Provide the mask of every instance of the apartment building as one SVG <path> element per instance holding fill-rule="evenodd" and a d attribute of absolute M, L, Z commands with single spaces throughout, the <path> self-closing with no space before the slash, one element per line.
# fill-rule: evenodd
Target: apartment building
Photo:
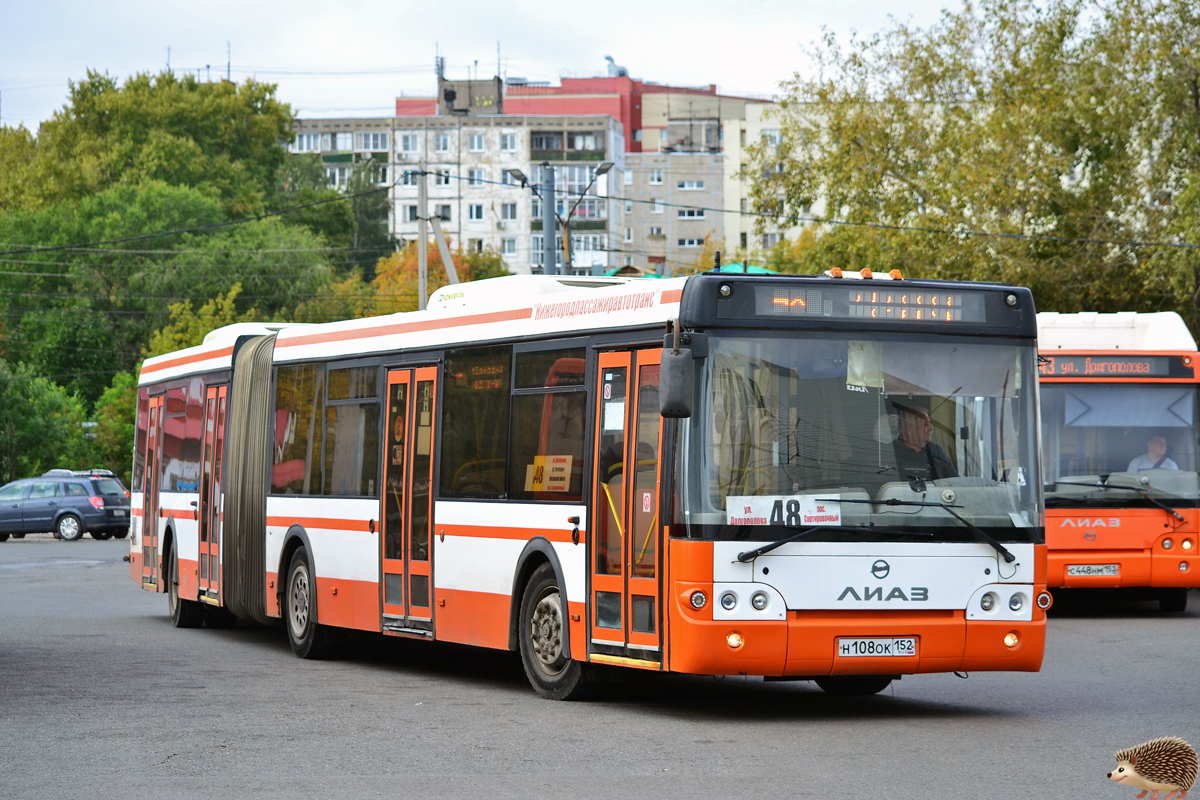
<path fill-rule="evenodd" d="M 643 152 L 627 155 L 621 190 L 624 215 L 621 242 L 621 263 L 669 275 L 677 273 L 680 267 L 694 263 L 703 249 L 706 238 L 720 239 L 723 233 L 723 155 L 718 152 Z"/>

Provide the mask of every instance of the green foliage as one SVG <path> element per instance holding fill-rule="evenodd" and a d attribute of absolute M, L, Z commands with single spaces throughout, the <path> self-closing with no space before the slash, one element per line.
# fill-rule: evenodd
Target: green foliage
<path fill-rule="evenodd" d="M 376 262 L 394 249 L 392 238 L 388 231 L 388 215 L 390 206 L 387 193 L 379 190 L 380 163 L 368 160 L 355 165 L 347 184 L 346 193 L 352 196 L 353 211 L 355 226 L 349 261 L 352 266 L 362 269 L 367 280 L 373 279 Z"/>
<path fill-rule="evenodd" d="M 944 15 L 926 31 L 899 22 L 881 34 L 843 44 L 829 34 L 816 47 L 816 77 L 787 81 L 779 117 L 783 141 L 753 145 L 750 173 L 756 207 L 774 215 L 773 225 L 796 225 L 800 209 L 823 200 L 827 217 L 883 227 L 825 225 L 803 255 L 806 273 L 830 267 L 900 269 L 908 276 L 1012 281 L 1032 287 L 1040 309 L 1109 311 L 1178 308 L 1195 327 L 1198 315 L 1186 305 L 1189 288 L 1200 286 L 1184 269 L 1166 281 L 1147 268 L 1157 250 L 1128 244 L 1132 241 L 1159 241 L 1186 228 L 1180 198 L 1200 168 L 1200 108 L 1193 101 L 1200 86 L 1200 28 L 1194 4 L 1173 0 L 1103 1 L 1095 5 L 1057 0 L 1035 6 L 1026 0 L 985 0 Z"/>
<path fill-rule="evenodd" d="M 304 153 L 288 155 L 271 203 L 273 210 L 293 208 L 341 197 L 341 193 L 329 186 L 320 155 Z M 330 248 L 344 249 L 353 246 L 356 230 L 356 216 L 351 202 L 327 202 L 289 213 L 281 219 L 288 224 L 304 227 L 321 237 Z"/>
<path fill-rule="evenodd" d="M 38 475 L 53 467 L 77 468 L 88 452 L 81 423 L 85 420 L 80 400 L 46 378 L 39 377 L 27 366 L 0 360 L 0 484 L 21 478 Z"/>
<path fill-rule="evenodd" d="M 202 187 L 219 200 L 230 217 L 242 217 L 262 210 L 286 156 L 280 142 L 291 137 L 292 114 L 289 106 L 274 99 L 275 86 L 250 79 L 240 86 L 229 82 L 208 83 L 164 71 L 158 75 L 138 74 L 119 86 L 112 77 L 89 70 L 86 79 L 71 85 L 69 103 L 39 130 L 29 174 L 20 196 L 25 207 L 40 207 L 67 200 L 78 200 L 119 183 L 134 184 L 155 180 L 178 186 Z"/>
<path fill-rule="evenodd" d="M 168 353 L 201 344 L 208 333 L 218 328 L 238 322 L 261 321 L 261 314 L 253 308 L 243 314 L 238 315 L 234 301 L 241 291 L 241 284 L 236 284 L 227 292 L 202 305 L 199 311 L 195 311 L 190 300 L 172 304 L 168 308 L 170 323 L 151 336 L 146 352 L 147 357 Z"/>
<path fill-rule="evenodd" d="M 136 420 L 137 380 L 132 373 L 122 372 L 115 375 L 110 385 L 96 402 L 93 416 L 97 426 L 93 429 L 94 437 L 91 443 L 92 459 L 83 468 L 99 467 L 111 470 L 120 477 L 126 486 L 131 486 L 132 456 Z"/>

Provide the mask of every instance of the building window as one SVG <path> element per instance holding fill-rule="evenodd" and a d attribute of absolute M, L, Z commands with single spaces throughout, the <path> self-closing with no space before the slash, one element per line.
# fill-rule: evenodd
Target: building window
<path fill-rule="evenodd" d="M 418 138 L 417 134 L 402 134 L 400 137 L 400 148 L 402 152 L 411 153 L 418 151 Z"/>
<path fill-rule="evenodd" d="M 436 206 L 436 213 L 440 220 L 447 222 L 451 221 L 451 206 L 448 204 L 443 204 Z"/>
<path fill-rule="evenodd" d="M 501 205 L 501 220 L 517 220 L 517 203 L 505 203 Z"/>
<path fill-rule="evenodd" d="M 478 221 L 484 219 L 484 206 L 481 204 L 468 204 L 468 219 Z"/>
<path fill-rule="evenodd" d="M 418 205 L 406 205 L 404 208 L 404 216 L 403 218 L 405 222 L 414 222 L 418 221 Z"/>
<path fill-rule="evenodd" d="M 325 172 L 328 183 L 335 188 L 345 185 L 349 179 L 350 169 L 349 165 L 339 165 L 335 166 L 325 166 Z"/>
<path fill-rule="evenodd" d="M 484 247 L 482 239 L 474 238 L 468 240 L 468 252 L 481 253 Z"/>
<path fill-rule="evenodd" d="M 701 219 L 705 218 L 705 209 L 691 208 L 685 208 L 677 210 L 677 217 L 681 219 Z"/>
<path fill-rule="evenodd" d="M 352 150 L 353 144 L 353 135 L 349 132 L 339 132 L 335 134 L 335 149 L 338 151 L 348 151 Z"/>
<path fill-rule="evenodd" d="M 696 247 L 703 246 L 703 239 L 691 238 L 680 238 L 678 241 L 678 247 Z"/>
<path fill-rule="evenodd" d="M 436 152 L 443 153 L 450 151 L 450 133 L 437 133 L 435 140 L 435 148 Z"/>
<path fill-rule="evenodd" d="M 649 213 L 654 214 L 662 214 L 664 211 L 664 207 L 662 203 L 659 199 L 653 198 L 650 201 L 650 206 Z"/>
<path fill-rule="evenodd" d="M 633 212 L 633 202 L 630 198 L 625 200 L 624 209 L 626 214 L 629 214 Z"/>
<path fill-rule="evenodd" d="M 762 246 L 763 249 L 772 249 L 779 243 L 779 233 L 770 233 L 768 234 L 763 234 L 761 238 Z"/>
<path fill-rule="evenodd" d="M 440 186 L 450 186 L 450 170 L 437 170 L 435 173 L 435 185 Z"/>
<path fill-rule="evenodd" d="M 298 133 L 291 152 L 301 153 L 306 152 L 318 152 L 321 147 L 322 134 L 316 133 Z M 323 134 L 326 139 L 328 139 L 328 134 Z"/>
<path fill-rule="evenodd" d="M 625 266 L 633 266 L 633 256 L 625 256 L 623 262 Z"/>
<path fill-rule="evenodd" d="M 780 141 L 780 131 L 777 129 L 763 129 L 761 136 L 763 142 L 769 145 L 778 145 Z"/>
<path fill-rule="evenodd" d="M 505 256 L 516 256 L 517 252 L 517 240 L 514 238 L 506 238 L 502 240 L 502 254 Z"/>
<path fill-rule="evenodd" d="M 562 133 L 535 132 L 532 136 L 532 149 L 537 151 L 554 150 L 562 150 Z"/>
<path fill-rule="evenodd" d="M 512 152 L 516 150 L 516 134 L 512 133 L 502 133 L 500 136 L 500 150 L 506 152 Z"/>
<path fill-rule="evenodd" d="M 651 226 L 649 229 L 649 237 L 664 237 L 662 226 Z"/>
<path fill-rule="evenodd" d="M 400 177 L 400 182 L 402 186 L 417 186 L 420 179 L 420 173 L 415 170 L 405 170 Z"/>
<path fill-rule="evenodd" d="M 355 150 L 361 152 L 387 152 L 388 148 L 388 132 L 359 132 L 355 134 Z"/>
<path fill-rule="evenodd" d="M 597 137 L 595 133 L 570 133 L 568 137 L 568 149 L 577 150 L 597 150 Z M 601 136 L 599 141 L 603 142 L 603 136 Z"/>
<path fill-rule="evenodd" d="M 630 169 L 625 169 L 623 175 L 623 181 L 624 185 L 628 186 L 633 184 L 633 171 Z"/>
<path fill-rule="evenodd" d="M 478 187 L 484 185 L 484 171 L 481 169 L 468 169 L 468 186 Z"/>
<path fill-rule="evenodd" d="M 677 189 L 686 191 L 693 190 L 703 190 L 705 187 L 705 182 L 702 180 L 681 180 L 677 182 Z"/>
<path fill-rule="evenodd" d="M 470 152 L 483 152 L 484 148 L 484 136 L 480 133 L 471 133 L 468 138 L 468 148 Z"/>
<path fill-rule="evenodd" d="M 663 169 L 650 169 L 648 175 L 648 181 L 649 185 L 663 185 Z"/>
<path fill-rule="evenodd" d="M 624 230 L 624 241 L 630 244 L 633 240 L 633 229 L 630 227 L 626 227 Z"/>

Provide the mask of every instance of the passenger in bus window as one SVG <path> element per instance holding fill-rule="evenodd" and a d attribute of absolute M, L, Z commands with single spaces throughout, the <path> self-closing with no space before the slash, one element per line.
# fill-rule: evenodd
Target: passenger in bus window
<path fill-rule="evenodd" d="M 1179 470 L 1178 464 L 1166 456 L 1167 444 L 1165 437 L 1161 435 L 1156 435 L 1151 437 L 1147 443 L 1147 454 L 1135 457 L 1130 463 L 1127 472 L 1136 472 L 1154 469 Z"/>
<path fill-rule="evenodd" d="M 898 444 L 896 448 L 897 464 L 902 477 L 912 479 L 934 480 L 951 477 L 958 477 L 958 472 L 943 449 L 932 441 L 933 425 L 929 414 L 925 410 L 897 405 L 899 420 Z"/>

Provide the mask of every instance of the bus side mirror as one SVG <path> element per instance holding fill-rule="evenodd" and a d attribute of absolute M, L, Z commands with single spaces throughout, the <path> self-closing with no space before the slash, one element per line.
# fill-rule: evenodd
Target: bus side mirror
<path fill-rule="evenodd" d="M 665 418 L 689 418 L 692 413 L 693 381 L 693 355 L 690 349 L 680 347 L 681 332 L 678 320 L 672 320 L 667 337 L 661 359 L 659 395 L 661 416 Z"/>

